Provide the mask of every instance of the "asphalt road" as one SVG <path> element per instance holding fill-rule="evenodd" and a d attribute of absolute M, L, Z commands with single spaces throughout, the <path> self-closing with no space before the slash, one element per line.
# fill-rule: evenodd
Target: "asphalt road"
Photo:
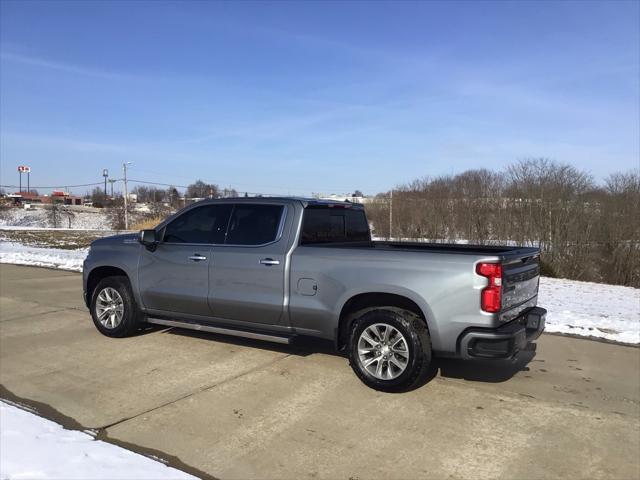
<path fill-rule="evenodd" d="M 100 436 L 142 452 L 159 454 L 179 467 L 217 478 L 341 478 L 345 479 L 392 478 L 640 478 L 640 349 L 550 335 L 540 337 L 537 352 L 510 364 L 470 364 L 452 361 L 438 363 L 437 375 L 423 387 L 405 394 L 384 394 L 369 389 L 359 382 L 343 357 L 331 354 L 323 344 L 312 343 L 290 347 L 171 329 L 156 329 L 130 339 L 108 339 L 96 331 L 81 300 L 81 275 L 68 272 L 4 265 L 0 267 L 0 379 L 2 396 L 36 406 L 40 412 L 71 427 L 97 429 Z"/>

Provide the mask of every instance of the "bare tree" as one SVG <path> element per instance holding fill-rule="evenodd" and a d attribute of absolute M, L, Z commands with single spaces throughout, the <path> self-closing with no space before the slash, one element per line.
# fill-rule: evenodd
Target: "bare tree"
<path fill-rule="evenodd" d="M 167 191 L 162 189 L 157 188 L 152 186 L 147 186 L 142 185 L 134 187 L 132 193 L 136 195 L 139 203 L 151 203 L 149 204 L 166 202 Z"/>
<path fill-rule="evenodd" d="M 193 198 L 219 198 L 219 189 L 217 185 L 213 184 L 208 184 L 203 181 L 199 179 L 187 187 L 186 197 Z"/>
<path fill-rule="evenodd" d="M 125 209 L 124 198 L 121 196 L 117 196 L 119 197 L 114 198 L 109 208 L 107 213 L 112 229 L 117 230 L 123 230 L 126 228 L 125 223 Z M 130 202 L 127 202 L 127 211 L 130 218 L 131 218 L 134 211 L 133 206 Z"/>
<path fill-rule="evenodd" d="M 600 222 L 602 238 L 600 257 L 602 264 L 601 268 L 604 280 L 610 283 L 616 283 L 635 286 L 640 286 L 640 170 L 634 170 L 624 173 L 616 173 L 609 176 L 605 181 L 606 200 L 602 206 L 602 221 Z"/>
<path fill-rule="evenodd" d="M 53 198 L 51 204 L 47 210 L 47 215 L 49 224 L 54 228 L 58 228 L 61 220 L 61 215 L 62 203 Z"/>
<path fill-rule="evenodd" d="M 167 201 L 172 209 L 177 209 L 181 207 L 180 200 L 180 194 L 176 188 L 174 187 L 169 187 L 167 191 Z"/>
<path fill-rule="evenodd" d="M 75 213 L 66 206 L 61 207 L 61 215 L 65 217 L 67 217 L 66 218 L 68 222 L 68 228 L 70 229 L 72 225 L 72 219 L 75 218 Z"/>
<path fill-rule="evenodd" d="M 222 198 L 234 198 L 239 196 L 238 192 L 234 189 L 230 187 L 226 188 L 224 188 L 220 193 L 219 191 L 219 196 Z M 211 197 L 214 198 L 216 197 Z"/>
<path fill-rule="evenodd" d="M 12 209 L 9 203 L 2 201 L 4 202 L 0 202 L 0 220 L 6 220 L 10 219 L 11 215 L 11 213 L 10 213 Z"/>
<path fill-rule="evenodd" d="M 91 199 L 93 206 L 98 208 L 102 208 L 106 207 L 108 202 L 105 193 L 103 189 L 99 187 L 95 187 L 92 191 L 91 195 Z"/>
<path fill-rule="evenodd" d="M 365 204 L 375 237 L 388 237 L 391 206 L 393 222 L 393 236 L 439 242 L 508 243 L 537 246 L 541 248 L 543 273 L 569 278 L 592 281 L 604 281 L 625 285 L 640 286 L 640 177 L 638 170 L 610 175 L 603 187 L 598 187 L 590 175 L 572 166 L 545 159 L 527 159 L 511 165 L 503 172 L 471 170 L 455 175 L 419 179 L 393 188 L 393 202 L 389 192 L 378 195 Z"/>

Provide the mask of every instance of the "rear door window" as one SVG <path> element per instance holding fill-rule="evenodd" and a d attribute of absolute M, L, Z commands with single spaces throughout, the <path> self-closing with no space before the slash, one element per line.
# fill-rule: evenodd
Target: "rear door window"
<path fill-rule="evenodd" d="M 236 204 L 231 217 L 229 228 L 226 240 L 226 244 L 233 245 L 251 245 L 255 246 L 270 243 L 277 239 L 284 206 L 280 205 L 256 204 Z"/>
<path fill-rule="evenodd" d="M 232 208 L 232 204 L 221 204 L 217 205 L 208 205 L 194 208 L 187 211 L 169 223 L 165 229 L 164 240 L 165 243 L 221 244 L 224 243 L 225 235 L 230 215 Z"/>
<path fill-rule="evenodd" d="M 308 207 L 304 212 L 301 244 L 359 242 L 370 241 L 370 234 L 368 224 L 364 210 L 360 209 L 332 207 Z"/>

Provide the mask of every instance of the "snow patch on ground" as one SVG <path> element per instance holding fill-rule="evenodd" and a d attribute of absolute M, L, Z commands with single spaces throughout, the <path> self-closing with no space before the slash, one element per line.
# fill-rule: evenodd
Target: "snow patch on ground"
<path fill-rule="evenodd" d="M 4 402 L 0 402 L 0 478 L 4 480 L 31 479 L 178 479 L 196 479 L 191 475 L 167 466 L 159 462 L 106 442 L 96 440 L 89 434 L 77 431 L 67 430 L 53 422 Z"/>
<path fill-rule="evenodd" d="M 588 337 L 595 337 L 628 344 L 640 344 L 640 289 L 628 287 L 541 277 L 538 304 L 548 310 L 546 332 L 570 334 Z M 83 261 L 89 249 L 69 250 L 26 246 L 16 242 L 0 242 L 0 263 L 8 263 L 56 268 L 81 272 Z"/>
<path fill-rule="evenodd" d="M 552 332 L 595 337 L 625 343 L 640 344 L 640 289 L 629 287 L 542 277 L 540 283 L 538 304 L 548 310 L 546 328 L 546 332 Z"/>
<path fill-rule="evenodd" d="M 43 208 L 39 208 L 28 210 L 17 208 L 12 208 L 3 212 L 2 218 L 0 218 L 0 228 L 30 227 L 35 228 L 49 228 L 53 227 L 49 219 L 48 211 Z M 110 230 L 111 226 L 110 222 L 105 212 L 101 211 L 83 211 L 77 208 L 72 209 L 73 215 L 71 219 L 71 229 L 96 230 Z M 69 225 L 67 216 L 61 213 L 59 223 L 59 229 L 66 229 Z"/>
<path fill-rule="evenodd" d="M 0 241 L 0 263 L 4 263 L 45 267 L 63 269 L 61 270 L 82 271 L 82 264 L 88 253 L 88 249 L 80 249 L 74 250 L 29 246 L 14 242 L 10 242 Z"/>

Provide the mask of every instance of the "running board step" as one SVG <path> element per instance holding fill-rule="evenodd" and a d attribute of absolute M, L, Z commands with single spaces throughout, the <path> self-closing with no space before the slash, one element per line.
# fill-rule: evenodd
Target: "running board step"
<path fill-rule="evenodd" d="M 284 336 L 260 333 L 226 328 L 212 326 L 195 323 L 153 318 L 147 318 L 147 323 L 194 330 L 253 339 L 268 341 L 283 344 L 289 344 L 292 342 L 293 336 Z"/>

